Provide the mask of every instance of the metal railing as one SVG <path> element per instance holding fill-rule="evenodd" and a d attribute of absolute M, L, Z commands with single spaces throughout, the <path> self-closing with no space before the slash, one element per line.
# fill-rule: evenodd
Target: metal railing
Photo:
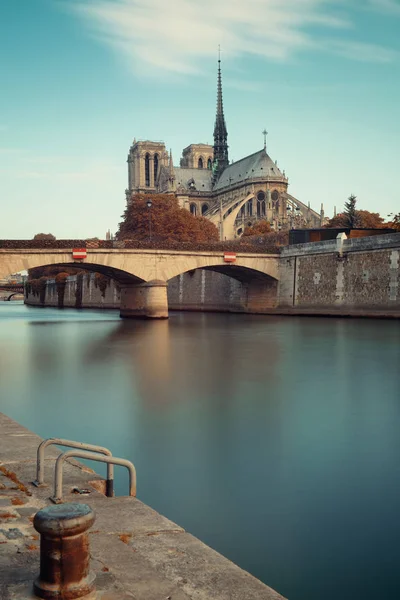
<path fill-rule="evenodd" d="M 75 457 L 121 466 L 123 466 L 127 468 L 129 472 L 129 496 L 136 496 L 136 470 L 133 464 L 129 460 L 121 459 L 111 456 L 101 456 L 95 453 L 82 450 L 72 450 L 63 453 L 57 458 L 55 470 L 54 485 L 54 495 L 50 498 L 53 503 L 60 504 L 62 501 L 62 483 L 63 473 L 62 469 L 64 463 L 68 458 Z"/>
<path fill-rule="evenodd" d="M 57 438 L 48 438 L 39 445 L 37 452 L 37 469 L 36 480 L 31 483 L 37 487 L 42 487 L 46 485 L 44 479 L 44 470 L 45 448 L 51 445 L 59 445 L 97 453 L 112 457 L 111 451 L 107 448 L 95 445 L 83 443 L 65 439 Z M 114 494 L 114 463 L 110 462 L 107 466 L 106 496 L 111 498 Z"/>

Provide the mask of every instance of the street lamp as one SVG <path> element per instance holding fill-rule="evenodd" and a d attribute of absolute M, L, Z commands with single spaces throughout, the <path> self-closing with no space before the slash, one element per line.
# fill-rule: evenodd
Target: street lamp
<path fill-rule="evenodd" d="M 151 213 L 152 201 L 150 198 L 146 203 L 147 205 L 149 217 L 149 241 L 151 242 L 152 237 L 152 233 L 151 226 L 152 225 L 151 220 Z"/>

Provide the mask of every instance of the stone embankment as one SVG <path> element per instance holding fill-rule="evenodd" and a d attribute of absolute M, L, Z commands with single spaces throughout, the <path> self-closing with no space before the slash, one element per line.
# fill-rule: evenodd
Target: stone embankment
<path fill-rule="evenodd" d="M 343 316 L 389 317 L 400 318 L 400 233 L 352 239 L 340 237 L 334 240 L 286 246 L 282 251 L 280 261 L 280 276 L 278 310 L 283 314 L 301 314 Z"/>
<path fill-rule="evenodd" d="M 135 498 L 131 497 L 106 498 L 100 491 L 104 486 L 104 481 L 91 470 L 70 458 L 64 466 L 63 501 L 87 504 L 96 512 L 96 520 L 89 532 L 92 571 L 96 574 L 97 600 L 237 600 L 285 600 L 281 596 L 188 533 Z M 33 598 L 32 585 L 39 572 L 39 544 L 38 535 L 33 526 L 33 515 L 50 503 L 55 462 L 60 451 L 53 446 L 46 450 L 45 480 L 50 486 L 37 488 L 30 483 L 36 478 L 36 450 L 42 439 L 0 412 L 0 598 L 6 600 L 19 600 Z M 90 490 L 88 495 L 72 494 L 73 488 Z"/>

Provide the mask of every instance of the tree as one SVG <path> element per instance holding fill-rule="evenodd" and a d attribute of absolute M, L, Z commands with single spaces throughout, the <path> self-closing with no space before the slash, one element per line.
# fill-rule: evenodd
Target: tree
<path fill-rule="evenodd" d="M 337 214 L 336 216 L 329 220 L 325 227 L 328 228 L 350 228 L 354 227 L 359 228 L 372 229 L 381 228 L 385 226 L 384 220 L 379 213 L 375 213 L 365 210 L 355 210 L 354 223 L 352 227 L 349 222 L 349 216 L 345 212 Z"/>
<path fill-rule="evenodd" d="M 246 227 L 241 237 L 245 237 L 257 235 L 260 236 L 270 232 L 271 231 L 271 227 L 269 222 L 265 220 L 261 220 L 263 221 L 258 221 L 253 224 L 254 225 L 248 226 Z"/>
<path fill-rule="evenodd" d="M 48 240 L 55 241 L 56 239 L 56 238 L 53 234 L 47 233 L 49 234 L 41 233 L 37 233 L 39 234 L 35 234 L 33 238 L 35 240 Z"/>
<path fill-rule="evenodd" d="M 151 239 L 155 242 L 169 241 L 186 242 L 213 242 L 219 240 L 218 230 L 210 221 L 203 217 L 196 217 L 185 209 L 179 207 L 176 197 L 165 194 L 137 194 L 132 197 L 132 201 L 126 208 L 116 236 L 120 240 L 128 239 L 149 241 L 151 229 Z M 151 209 L 146 205 L 151 200 Z"/>
<path fill-rule="evenodd" d="M 344 213 L 348 220 L 348 225 L 351 229 L 352 228 L 356 227 L 356 201 L 357 203 L 356 195 L 355 197 L 352 193 L 345 204 L 345 208 Z"/>
<path fill-rule="evenodd" d="M 366 210 L 357 210 L 356 213 L 356 227 L 369 229 L 373 229 L 385 227 L 384 219 L 377 213 L 370 212 Z"/>
<path fill-rule="evenodd" d="M 261 246 L 264 248 L 269 247 L 277 249 L 271 251 L 277 251 L 281 246 L 285 246 L 289 244 L 289 231 L 277 231 L 271 230 L 261 235 L 250 235 L 244 236 L 243 234 L 240 239 L 240 243 L 244 245 L 252 245 Z"/>
<path fill-rule="evenodd" d="M 400 212 L 394 215 L 392 214 L 388 216 L 391 217 L 392 217 L 392 219 L 387 225 L 392 228 L 397 230 L 400 231 Z"/>

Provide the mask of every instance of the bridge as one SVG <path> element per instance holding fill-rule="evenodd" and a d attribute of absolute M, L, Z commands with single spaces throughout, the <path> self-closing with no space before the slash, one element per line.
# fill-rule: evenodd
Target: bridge
<path fill-rule="evenodd" d="M 121 288 L 120 316 L 125 317 L 168 318 L 167 284 L 169 280 L 181 274 L 198 269 L 207 269 L 222 273 L 240 281 L 244 290 L 242 302 L 243 312 L 261 312 L 276 305 L 279 274 L 279 255 L 258 253 L 240 252 L 234 254 L 222 251 L 201 251 L 113 248 L 83 248 L 83 258 L 76 258 L 77 254 L 73 247 L 29 248 L 29 241 L 20 241 L 20 248 L 15 240 L 8 244 L 3 239 L 0 246 L 0 278 L 20 271 L 42 266 L 59 266 L 72 267 L 101 273 L 117 281 Z"/>
<path fill-rule="evenodd" d="M 0 284 L 0 295 L 2 292 L 6 292 L 6 296 L 2 299 L 5 301 L 10 301 L 13 296 L 18 295 L 23 295 L 24 293 L 24 285 L 22 284 L 15 284 L 9 283 L 11 284 Z"/>

